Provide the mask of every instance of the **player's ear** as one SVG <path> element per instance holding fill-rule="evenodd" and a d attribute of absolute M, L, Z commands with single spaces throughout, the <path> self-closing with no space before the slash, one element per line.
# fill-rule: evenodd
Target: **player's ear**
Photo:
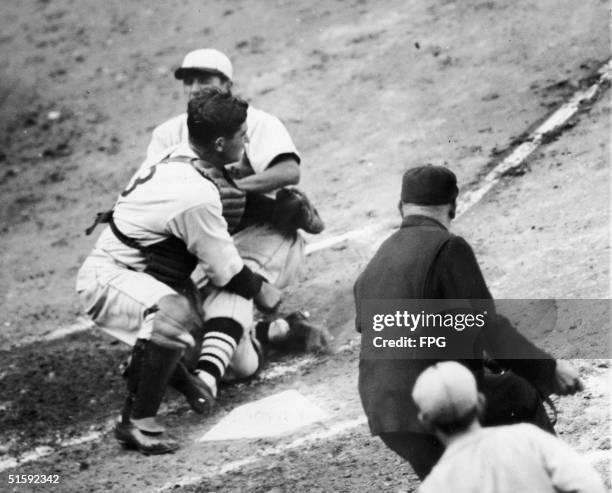
<path fill-rule="evenodd" d="M 218 152 L 222 152 L 224 150 L 225 138 L 222 136 L 218 137 L 214 140 L 214 150 Z"/>
<path fill-rule="evenodd" d="M 484 413 L 486 405 L 486 398 L 484 394 L 480 392 L 478 392 L 477 405 L 477 415 L 479 419 L 480 420 L 484 415 Z"/>
<path fill-rule="evenodd" d="M 418 415 L 418 420 L 422 423 L 425 428 L 433 432 L 433 428 L 431 422 L 429 418 L 425 413 L 419 412 Z"/>
<path fill-rule="evenodd" d="M 452 220 L 455 218 L 456 214 L 456 200 L 452 200 L 454 201 L 450 204 L 448 215 L 450 220 Z"/>
<path fill-rule="evenodd" d="M 231 80 L 227 79 L 223 79 L 221 83 L 221 87 L 222 91 L 226 92 L 230 94 L 232 93 L 233 82 Z"/>

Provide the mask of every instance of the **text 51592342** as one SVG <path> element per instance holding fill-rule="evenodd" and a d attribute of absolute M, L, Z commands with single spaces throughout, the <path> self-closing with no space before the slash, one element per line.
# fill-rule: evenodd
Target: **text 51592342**
<path fill-rule="evenodd" d="M 60 477 L 56 474 L 8 474 L 8 484 L 59 484 Z"/>

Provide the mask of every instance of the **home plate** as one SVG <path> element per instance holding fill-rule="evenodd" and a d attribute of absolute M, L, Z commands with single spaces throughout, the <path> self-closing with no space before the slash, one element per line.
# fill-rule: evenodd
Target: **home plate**
<path fill-rule="evenodd" d="M 213 441 L 260 438 L 285 434 L 325 419 L 330 415 L 313 404 L 305 397 L 296 390 L 288 390 L 238 407 L 233 410 L 202 437 L 196 441 Z"/>

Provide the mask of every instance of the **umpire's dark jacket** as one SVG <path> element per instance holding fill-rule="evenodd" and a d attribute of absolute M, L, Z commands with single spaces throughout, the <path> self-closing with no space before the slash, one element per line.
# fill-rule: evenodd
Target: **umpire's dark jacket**
<path fill-rule="evenodd" d="M 490 300 L 491 296 L 485 283 L 472 249 L 462 238 L 451 234 L 441 223 L 424 216 L 412 215 L 404 218 L 401 228 L 384 242 L 355 283 L 354 290 L 356 306 L 356 329 L 361 332 L 360 301 L 368 299 L 451 299 Z M 373 434 L 404 431 L 425 432 L 417 418 L 417 409 L 411 397 L 412 388 L 419 374 L 435 361 L 419 359 L 373 359 L 363 358 L 363 349 L 359 367 L 359 393 Z M 549 390 L 555 367 L 554 360 L 523 337 L 503 318 L 499 317 L 496 324 L 488 324 L 483 336 L 485 348 L 498 361 L 544 390 Z M 469 364 L 477 373 L 482 366 L 481 353 L 465 356 L 476 359 Z M 515 359 L 519 354 L 522 359 Z"/>

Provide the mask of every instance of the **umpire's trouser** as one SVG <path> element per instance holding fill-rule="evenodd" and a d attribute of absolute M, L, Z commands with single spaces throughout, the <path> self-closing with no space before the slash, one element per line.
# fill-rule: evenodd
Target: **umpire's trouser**
<path fill-rule="evenodd" d="M 484 416 L 481 421 L 484 426 L 504 425 L 525 422 L 531 423 L 545 430 L 554 434 L 554 428 L 547 414 L 540 396 L 535 387 L 523 378 L 510 371 L 499 374 L 485 373 L 480 390 L 487 399 Z M 433 435 L 424 433 L 406 432 L 379 433 L 379 435 L 384 444 L 410 463 L 414 471 L 421 480 L 425 478 L 440 458 L 444 450 L 443 444 Z"/>

